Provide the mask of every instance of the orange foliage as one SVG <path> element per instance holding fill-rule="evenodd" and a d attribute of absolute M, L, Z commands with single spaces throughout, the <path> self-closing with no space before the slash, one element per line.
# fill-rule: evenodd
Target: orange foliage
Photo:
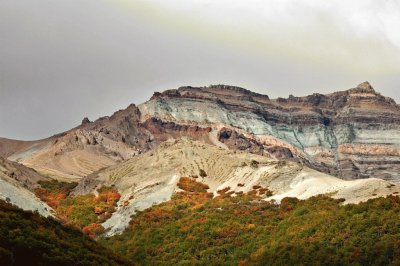
<path fill-rule="evenodd" d="M 223 194 L 227 193 L 231 188 L 229 187 L 227 187 L 223 189 L 217 191 L 217 193 L 222 195 Z"/>
<path fill-rule="evenodd" d="M 50 192 L 42 188 L 37 188 L 35 191 L 36 195 L 43 201 L 44 201 L 51 207 L 55 209 L 60 205 L 61 200 L 66 198 L 67 196 L 68 195 L 64 192 Z"/>
<path fill-rule="evenodd" d="M 203 218 L 199 218 L 197 221 L 197 222 L 202 223 L 206 222 L 208 218 L 206 217 L 201 217 Z"/>
<path fill-rule="evenodd" d="M 94 211 L 96 214 L 100 214 L 104 213 L 104 209 L 101 207 L 95 207 Z"/>
<path fill-rule="evenodd" d="M 107 190 L 107 191 L 100 192 L 97 198 L 97 201 L 100 201 L 105 202 L 109 205 L 113 205 L 119 200 L 121 196 L 118 192 L 111 190 Z"/>
<path fill-rule="evenodd" d="M 93 238 L 99 235 L 104 232 L 104 227 L 99 224 L 95 223 L 93 223 L 83 228 L 82 231 L 87 235 Z"/>
<path fill-rule="evenodd" d="M 69 195 L 71 188 L 47 187 L 47 189 L 43 188 L 37 188 L 35 191 L 37 196 L 55 210 L 58 217 L 63 223 L 73 225 L 81 228 L 84 233 L 92 237 L 99 235 L 104 229 L 99 223 L 103 222 L 108 219 L 115 210 L 116 205 L 121 196 L 117 191 L 110 187 L 104 187 L 99 190 L 99 195 L 96 197 L 92 194 L 81 196 L 75 196 Z M 91 219 L 86 219 L 89 215 L 93 215 Z"/>
<path fill-rule="evenodd" d="M 256 225 L 254 224 L 248 224 L 247 227 L 248 229 L 252 229 L 256 227 Z"/>
<path fill-rule="evenodd" d="M 181 178 L 177 184 L 179 188 L 185 191 L 192 192 L 206 192 L 209 188 L 209 186 L 205 184 L 197 182 L 188 177 L 181 177 Z"/>

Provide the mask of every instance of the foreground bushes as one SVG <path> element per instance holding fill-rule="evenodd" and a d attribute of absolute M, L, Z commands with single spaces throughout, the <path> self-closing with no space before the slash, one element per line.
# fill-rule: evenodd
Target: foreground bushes
<path fill-rule="evenodd" d="M 341 201 L 322 196 L 316 197 L 303 201 L 291 198 L 284 199 L 281 205 L 275 205 L 262 201 L 253 193 L 229 197 L 220 196 L 214 199 L 208 192 L 193 191 L 193 182 L 184 181 L 191 184 L 185 192 L 177 193 L 170 201 L 153 207 L 135 215 L 128 230 L 121 235 L 100 241 L 117 252 L 145 265 L 294 265 L 400 265 L 400 201 L 398 197 L 379 198 L 357 205 L 340 205 Z"/>
<path fill-rule="evenodd" d="M 97 243 L 74 228 L 64 226 L 55 220 L 50 218 L 44 218 L 35 213 L 23 211 L 5 202 L 0 200 L 0 265 L 132 265 L 132 263 L 120 256 L 116 255 L 111 251 Z"/>
<path fill-rule="evenodd" d="M 178 185 L 183 191 L 174 194 L 171 200 L 138 213 L 133 218 L 128 229 L 121 235 L 99 239 L 101 246 L 75 229 L 63 226 L 54 220 L 43 218 L 36 214 L 21 211 L 0 201 L 0 265 L 18 264 L 23 265 L 109 265 L 130 264 L 123 257 L 143 265 L 396 265 L 400 265 L 400 198 L 392 196 L 375 199 L 356 205 L 341 205 L 342 201 L 323 196 L 314 197 L 307 200 L 299 200 L 292 198 L 284 198 L 279 206 L 260 200 L 269 191 L 256 185 L 249 193 L 231 193 L 229 188 L 221 190 L 217 197 L 207 191 L 207 187 L 190 178 L 182 178 Z M 69 221 L 75 221 L 88 234 L 99 235 L 103 229 L 94 220 L 98 221 L 106 209 L 114 206 L 120 196 L 111 188 L 106 187 L 99 190 L 98 198 L 92 195 L 75 197 L 68 195 L 59 201 L 58 209 L 64 206 L 72 209 Z M 115 255 L 105 247 L 109 247 L 121 257 Z"/>

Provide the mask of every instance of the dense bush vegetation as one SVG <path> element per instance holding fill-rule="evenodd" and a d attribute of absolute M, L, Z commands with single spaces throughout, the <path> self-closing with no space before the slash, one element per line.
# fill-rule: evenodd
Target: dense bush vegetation
<path fill-rule="evenodd" d="M 44 218 L 35 213 L 23 211 L 5 202 L 0 200 L 0 265 L 132 265 L 132 263 L 110 251 L 86 236 L 79 231 L 73 228 L 64 226 L 52 218 Z"/>
<path fill-rule="evenodd" d="M 209 188 L 209 186 L 205 184 L 197 182 L 192 179 L 188 177 L 182 177 L 179 181 L 177 185 L 177 186 L 183 190 L 190 192 L 206 192 Z"/>
<path fill-rule="evenodd" d="M 229 187 L 219 190 L 216 197 L 207 192 L 208 186 L 195 181 L 196 178 L 181 178 L 177 186 L 184 191 L 174 194 L 171 200 L 138 213 L 134 215 L 129 227 L 123 234 L 98 240 L 103 246 L 111 248 L 119 257 L 73 228 L 64 226 L 52 219 L 45 219 L 36 214 L 24 212 L 0 201 L 0 265 L 16 264 L 89 265 L 129 264 L 123 257 L 144 265 L 360 265 L 400 265 L 400 198 L 393 196 L 371 200 L 357 205 L 341 205 L 342 201 L 323 196 L 314 197 L 307 200 L 299 200 L 292 198 L 285 198 L 279 206 L 260 199 L 272 192 L 256 184 L 248 193 L 233 192 Z M 71 185 L 64 183 L 42 184 L 42 189 L 38 191 L 39 196 L 53 204 L 59 216 L 64 218 L 68 224 L 77 226 L 90 236 L 97 236 L 103 232 L 100 222 L 112 212 L 120 196 L 112 187 L 104 187 L 98 190 L 98 196 L 91 195 L 75 196 L 70 195 Z"/>
<path fill-rule="evenodd" d="M 76 185 L 76 184 L 67 183 L 55 181 L 40 182 L 41 187 L 36 190 L 38 197 L 49 204 L 55 211 L 58 218 L 66 224 L 75 226 L 83 230 L 83 232 L 92 237 L 94 237 L 104 232 L 104 228 L 100 224 L 109 218 L 114 211 L 117 203 L 120 198 L 120 194 L 112 187 L 103 187 L 98 190 L 98 197 L 92 194 L 75 196 L 69 194 Z"/>
<path fill-rule="evenodd" d="M 150 208 L 134 216 L 127 231 L 121 235 L 99 240 L 120 254 L 146 265 L 300 265 L 400 265 L 400 201 L 398 197 L 379 198 L 357 205 L 340 205 L 341 201 L 321 196 L 302 201 L 290 198 L 284 199 L 281 205 L 275 205 L 261 200 L 254 190 L 246 194 L 240 194 L 234 197 L 227 197 L 225 192 L 214 198 L 208 193 L 199 189 L 191 189 L 174 195 L 171 201 Z M 190 181 L 190 189 L 195 185 Z"/>

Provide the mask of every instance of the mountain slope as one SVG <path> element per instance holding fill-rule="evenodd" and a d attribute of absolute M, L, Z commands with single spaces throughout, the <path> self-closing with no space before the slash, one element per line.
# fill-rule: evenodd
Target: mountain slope
<path fill-rule="evenodd" d="M 77 230 L 69 227 L 64 227 L 57 221 L 53 219 L 43 217 L 34 213 L 23 211 L 0 200 L 0 265 L 132 265 L 130 261 L 115 254 L 108 249 L 100 245 Z"/>
<path fill-rule="evenodd" d="M 34 191 L 38 186 L 38 182 L 46 180 L 48 179 L 40 175 L 33 170 L 14 162 L 9 161 L 0 157 L 0 199 L 17 206 L 25 210 L 37 211 L 44 216 L 53 216 L 51 209 L 48 205 L 35 196 Z"/>
<path fill-rule="evenodd" d="M 175 194 L 171 200 L 134 215 L 128 229 L 122 234 L 100 240 L 103 244 L 110 247 L 117 252 L 145 265 L 329 265 L 398 265 L 400 252 L 400 230 L 398 216 L 400 212 L 400 197 L 379 198 L 355 205 L 340 205 L 341 201 L 322 196 L 299 201 L 293 198 L 286 198 L 279 206 L 261 200 L 255 195 L 244 194 L 233 197 L 220 196 L 212 199 L 199 189 L 197 192 L 185 191 Z M 202 188 L 201 183 L 196 186 Z"/>
<path fill-rule="evenodd" d="M 156 203 L 164 202 L 170 199 L 174 192 L 179 191 L 177 184 L 181 177 L 191 177 L 208 185 L 208 191 L 217 196 L 220 190 L 233 196 L 255 190 L 260 191 L 271 190 L 274 195 L 270 197 L 264 194 L 262 199 L 280 201 L 283 197 L 290 196 L 304 199 L 319 194 L 328 194 L 335 198 L 344 198 L 349 203 L 365 201 L 366 199 L 400 193 L 400 186 L 378 179 L 371 179 L 347 181 L 318 172 L 294 162 L 286 162 L 263 156 L 243 152 L 226 150 L 216 146 L 188 139 L 166 141 L 153 151 L 145 153 L 120 164 L 108 168 L 84 178 L 74 190 L 74 195 L 83 195 L 91 193 L 104 186 L 115 188 L 121 195 L 116 212 L 103 225 L 110 235 L 122 232 L 127 226 L 133 213 L 150 207 Z"/>

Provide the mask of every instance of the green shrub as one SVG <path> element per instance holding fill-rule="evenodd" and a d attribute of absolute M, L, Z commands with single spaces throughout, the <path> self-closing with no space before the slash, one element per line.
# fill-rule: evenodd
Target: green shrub
<path fill-rule="evenodd" d="M 28 212 L 19 209 L 5 202 L 0 200 L 0 265 L 132 265 L 132 262 L 120 256 L 86 236 L 81 232 L 71 227 L 67 227 L 52 218 L 45 218 L 36 213 Z"/>
<path fill-rule="evenodd" d="M 207 176 L 206 172 L 202 169 L 199 169 L 199 175 L 204 178 L 205 177 Z"/>

